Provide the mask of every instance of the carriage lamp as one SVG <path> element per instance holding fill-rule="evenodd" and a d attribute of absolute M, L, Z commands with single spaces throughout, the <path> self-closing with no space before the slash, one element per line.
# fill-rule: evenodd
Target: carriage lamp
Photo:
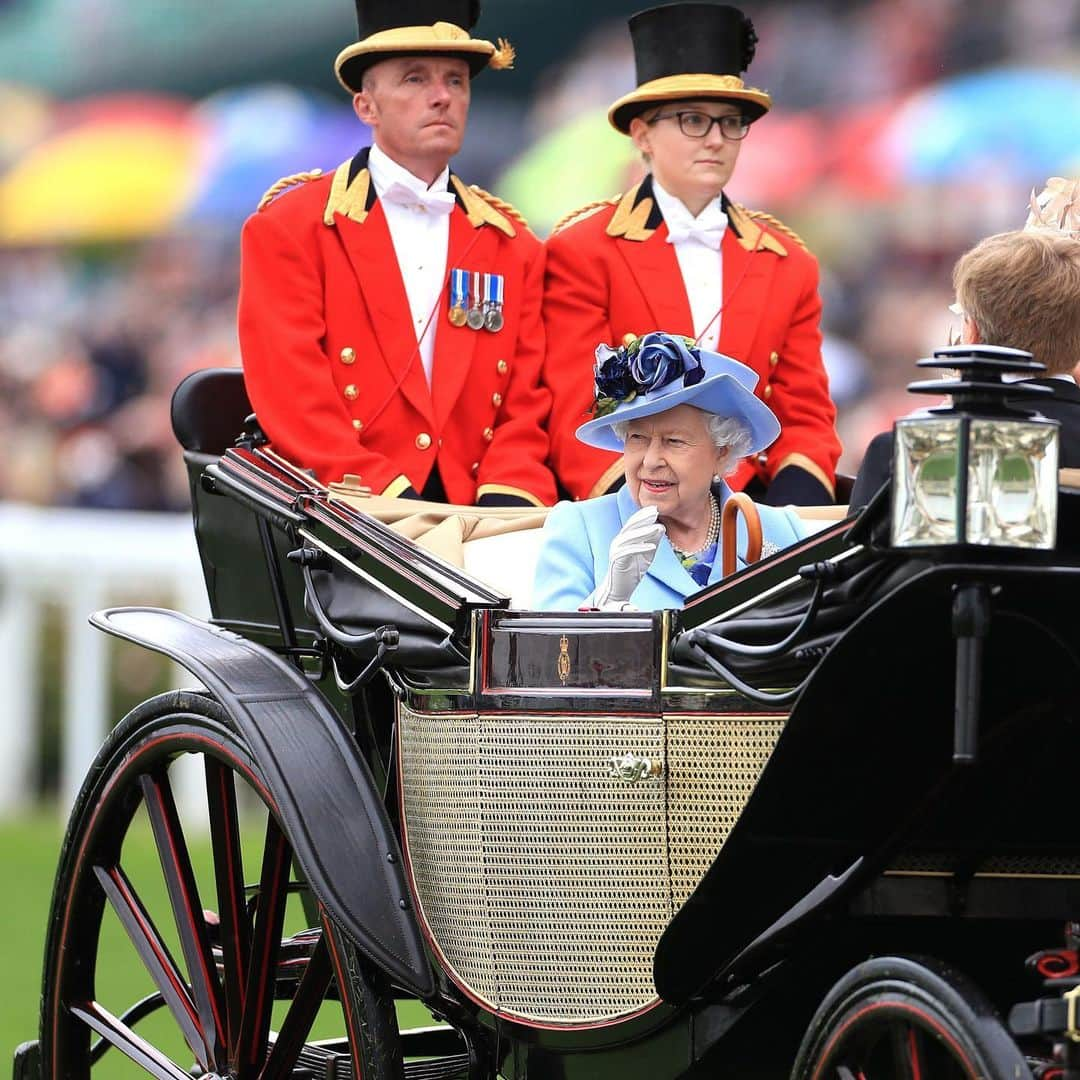
<path fill-rule="evenodd" d="M 1055 545 L 1057 506 L 1058 426 L 1055 421 L 1035 420 L 977 419 L 967 417 L 908 419 L 895 425 L 892 545 L 902 548 L 961 544 L 1046 549 Z"/>
<path fill-rule="evenodd" d="M 892 546 L 915 548 L 951 545 L 1051 549 L 1056 541 L 1059 424 L 1038 415 L 1039 397 L 1053 392 L 1041 385 L 1002 381 L 1003 373 L 1035 373 L 1045 370 L 1026 353 L 997 347 L 968 345 L 942 349 L 918 365 L 957 368 L 956 380 L 913 383 L 908 389 L 917 393 L 951 394 L 953 404 L 899 421 L 894 428 Z"/>

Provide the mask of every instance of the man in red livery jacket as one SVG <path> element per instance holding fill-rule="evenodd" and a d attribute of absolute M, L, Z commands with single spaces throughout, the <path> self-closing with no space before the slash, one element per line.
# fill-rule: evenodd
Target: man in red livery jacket
<path fill-rule="evenodd" d="M 243 228 L 239 330 L 246 384 L 261 425 L 276 450 L 329 483 L 350 475 L 374 492 L 484 505 L 547 505 L 556 498 L 545 430 L 551 395 L 539 384 L 544 345 L 542 318 L 543 247 L 511 207 L 452 175 L 447 164 L 463 140 L 472 75 L 486 66 L 509 67 L 513 50 L 469 36 L 480 10 L 478 0 L 357 0 L 359 40 L 337 56 L 336 76 L 354 95 L 354 109 L 373 130 L 374 145 L 328 175 L 302 174 L 276 183 Z"/>
<path fill-rule="evenodd" d="M 544 377 L 554 396 L 550 429 L 553 467 L 562 485 L 577 499 L 600 495 L 619 484 L 623 469 L 614 454 L 588 447 L 574 437 L 592 402 L 593 347 L 656 330 L 681 333 L 754 369 L 760 377 L 755 393 L 768 404 L 783 425 L 780 436 L 769 449 L 743 462 L 728 483 L 773 504 L 832 503 L 840 445 L 835 429 L 835 412 L 822 362 L 817 262 L 794 233 L 769 215 L 736 206 L 723 193 L 749 125 L 771 107 L 768 93 L 746 86 L 738 74 L 749 65 L 757 38 L 749 19 L 736 8 L 708 3 L 677 3 L 642 11 L 630 19 L 640 86 L 613 105 L 608 116 L 615 129 L 631 136 L 651 167 L 651 175 L 624 196 L 583 208 L 558 225 L 549 239 L 544 314 L 548 341 Z"/>

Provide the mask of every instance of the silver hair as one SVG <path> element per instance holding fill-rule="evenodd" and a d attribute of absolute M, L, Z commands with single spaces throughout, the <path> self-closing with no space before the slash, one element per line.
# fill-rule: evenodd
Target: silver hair
<path fill-rule="evenodd" d="M 737 467 L 741 459 L 749 454 L 752 444 L 752 436 L 749 428 L 742 419 L 735 417 L 727 417 L 712 413 L 705 413 L 707 430 L 717 452 L 728 451 L 726 459 L 724 475 L 730 475 Z M 625 419 L 612 422 L 611 428 L 618 439 L 625 444 L 630 422 Z"/>

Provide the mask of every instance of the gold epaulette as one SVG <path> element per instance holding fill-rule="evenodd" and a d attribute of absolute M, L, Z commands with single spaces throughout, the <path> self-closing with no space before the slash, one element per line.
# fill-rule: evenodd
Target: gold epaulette
<path fill-rule="evenodd" d="M 561 230 L 588 218 L 603 208 L 617 205 L 623 196 L 620 194 L 610 199 L 592 202 L 565 215 L 555 223 L 551 231 L 552 236 Z"/>
<path fill-rule="evenodd" d="M 277 181 L 265 192 L 257 206 L 257 211 L 262 211 L 283 191 L 297 184 L 304 183 L 317 179 L 324 173 L 320 167 L 309 171 L 297 173 L 282 178 Z"/>
<path fill-rule="evenodd" d="M 476 185 L 469 185 L 470 190 L 483 199 L 498 210 L 503 212 L 511 217 L 527 228 L 529 227 L 526 218 L 513 205 Z"/>
<path fill-rule="evenodd" d="M 775 229 L 790 237 L 805 250 L 809 251 L 807 244 L 795 231 L 771 214 L 760 210 L 749 210 L 742 208 L 749 217 L 764 220 Z"/>
<path fill-rule="evenodd" d="M 359 224 L 363 224 L 368 214 L 367 205 L 371 187 L 370 171 L 366 168 L 361 169 L 350 182 L 352 162 L 347 160 L 335 170 L 323 216 L 323 221 L 326 226 L 333 226 L 335 222 L 335 215 L 339 214 Z"/>

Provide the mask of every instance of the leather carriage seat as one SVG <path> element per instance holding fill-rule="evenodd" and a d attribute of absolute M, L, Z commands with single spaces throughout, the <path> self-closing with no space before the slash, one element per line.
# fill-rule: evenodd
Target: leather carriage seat
<path fill-rule="evenodd" d="M 174 432 L 188 459 L 189 454 L 216 458 L 233 445 L 252 420 L 252 409 L 240 368 L 215 367 L 198 370 L 187 376 L 176 388 L 171 402 L 171 419 Z"/>
<path fill-rule="evenodd" d="M 330 483 L 331 497 L 338 499 L 379 520 L 424 548 L 510 597 L 514 608 L 528 610 L 530 603 L 533 573 L 548 508 L 524 507 L 497 507 L 483 508 L 372 495 L 350 483 Z"/>
<path fill-rule="evenodd" d="M 548 511 L 543 508 L 480 508 L 383 497 L 370 494 L 350 483 L 330 484 L 331 495 L 376 518 L 428 550 L 510 597 L 514 608 L 529 611 L 534 569 L 542 538 L 542 527 Z M 847 508 L 843 506 L 795 507 L 809 532 L 815 532 L 846 516 Z"/>

